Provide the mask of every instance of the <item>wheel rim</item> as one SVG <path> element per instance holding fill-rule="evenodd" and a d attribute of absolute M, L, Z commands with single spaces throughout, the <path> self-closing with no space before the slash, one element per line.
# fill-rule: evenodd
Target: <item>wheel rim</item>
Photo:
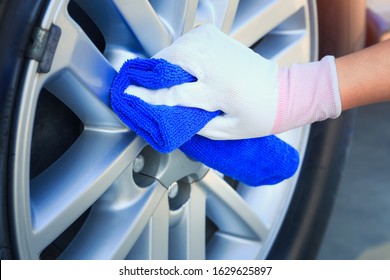
<path fill-rule="evenodd" d="M 248 259 L 266 258 L 279 230 L 293 193 L 299 171 L 291 178 L 277 185 L 254 188 L 230 180 L 198 163 L 190 160 L 178 151 L 164 156 L 150 149 L 142 139 L 126 128 L 112 112 L 109 105 L 109 87 L 116 71 L 125 59 L 138 56 L 149 57 L 198 24 L 211 21 L 221 29 L 267 58 L 277 60 L 282 66 L 296 62 L 307 62 L 316 57 L 315 14 L 314 1 L 301 0 L 289 1 L 217 1 L 203 0 L 135 1 L 105 0 L 96 5 L 95 0 L 71 1 L 50 1 L 40 26 L 48 30 L 53 23 L 62 30 L 50 72 L 37 74 L 38 61 L 30 60 L 26 71 L 17 119 L 13 162 L 11 214 L 13 238 L 18 258 L 27 259 L 45 258 L 49 251 L 58 250 L 50 257 L 72 259 Z M 31 169 L 37 154 L 45 155 L 45 149 L 33 151 L 32 144 L 37 134 L 38 107 L 46 91 L 59 100 L 76 115 L 82 125 L 80 133 L 57 159 L 33 176 Z M 279 135 L 282 139 L 294 146 L 303 159 L 309 131 L 309 126 Z M 92 38 L 87 26 L 91 22 L 100 29 L 100 38 Z M 85 25 L 74 10 L 81 11 L 90 17 Z M 53 141 L 42 138 L 43 143 Z"/>

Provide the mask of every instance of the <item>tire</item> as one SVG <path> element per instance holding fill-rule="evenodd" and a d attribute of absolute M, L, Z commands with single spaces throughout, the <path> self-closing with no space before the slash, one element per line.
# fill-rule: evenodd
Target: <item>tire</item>
<path fill-rule="evenodd" d="M 113 16 L 112 26 L 124 18 L 129 19 L 130 32 L 121 21 L 116 33 L 107 28 L 97 6 L 88 4 L 90 0 L 72 2 L 62 10 L 63 1 L 38 1 L 14 0 L 0 2 L 0 39 L 11 43 L 0 46 L 0 109 L 1 125 L 0 163 L 1 211 L 0 215 L 1 259 L 151 259 L 314 258 L 328 216 L 342 168 L 351 131 L 352 115 L 346 114 L 337 120 L 313 125 L 310 132 L 308 127 L 292 131 L 280 136 L 298 149 L 305 157 L 299 174 L 277 186 L 254 189 L 209 170 L 199 163 L 194 163 L 178 152 L 167 155 L 158 154 L 122 125 L 109 109 L 107 95 L 109 84 L 124 58 L 138 55 L 149 56 L 170 43 L 159 27 L 168 25 L 174 37 L 192 27 L 185 20 L 180 31 L 174 23 L 183 19 L 171 15 L 160 1 L 150 1 L 165 21 L 150 20 L 157 23 L 148 30 L 153 36 L 147 37 L 143 27 L 132 22 L 136 15 L 119 17 L 115 13 L 124 11 L 107 1 L 104 11 Z M 240 16 L 222 21 L 214 18 L 219 27 L 268 58 L 276 58 L 285 52 L 284 63 L 305 62 L 316 58 L 315 5 L 310 1 L 286 17 L 280 25 L 268 16 L 270 26 L 265 25 L 258 35 L 241 31 L 251 7 L 239 5 Z M 307 39 L 302 46 L 304 56 L 289 55 L 290 45 L 281 47 L 279 39 L 290 35 L 290 26 L 299 26 L 310 19 L 312 25 L 304 24 L 303 31 Z M 267 195 L 278 198 L 273 209 L 280 214 L 276 215 L 270 228 L 262 229 L 265 222 L 251 197 L 265 200 Z M 188 18 L 195 17 L 199 23 L 210 20 L 210 5 L 199 7 L 197 14 L 186 14 Z M 43 34 L 53 48 L 40 49 L 37 33 Z M 289 11 L 281 1 L 273 1 L 284 11 Z M 157 43 L 150 44 L 154 36 L 159 38 Z"/>
<path fill-rule="evenodd" d="M 28 44 L 30 35 L 38 17 L 43 1 L 0 1 L 0 38 L 8 43 L 0 45 L 0 112 L 0 129 L 1 133 L 0 144 L 0 189 L 1 209 L 0 215 L 1 219 L 0 234 L 0 253 L 1 259 L 7 259 L 12 257 L 9 235 L 8 207 L 9 199 L 9 193 L 7 189 L 9 185 L 8 168 L 8 163 L 13 154 L 10 154 L 10 138 L 12 131 L 13 116 L 20 86 L 19 82 L 25 65 L 25 60 L 23 53 Z"/>

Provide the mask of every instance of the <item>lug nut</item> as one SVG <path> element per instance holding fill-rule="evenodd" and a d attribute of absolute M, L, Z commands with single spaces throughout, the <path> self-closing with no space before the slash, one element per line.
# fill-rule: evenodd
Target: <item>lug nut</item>
<path fill-rule="evenodd" d="M 172 199 L 176 197 L 179 191 L 179 186 L 177 182 L 175 182 L 171 184 L 168 189 L 168 197 Z"/>
<path fill-rule="evenodd" d="M 134 159 L 133 164 L 133 171 L 136 173 L 138 173 L 144 168 L 145 164 L 145 160 L 144 158 L 141 154 L 139 155 Z"/>

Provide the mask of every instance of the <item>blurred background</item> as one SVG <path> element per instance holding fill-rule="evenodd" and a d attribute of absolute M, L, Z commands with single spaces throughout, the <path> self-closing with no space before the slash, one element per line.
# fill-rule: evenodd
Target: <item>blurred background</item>
<path fill-rule="evenodd" d="M 364 107 L 357 109 L 357 116 L 354 134 L 345 168 L 331 217 L 317 259 L 390 259 L 390 125 L 390 103 L 383 103 Z M 380 28 L 387 29 L 390 24 L 390 0 L 367 0 L 368 7 L 383 18 L 384 22 Z"/>

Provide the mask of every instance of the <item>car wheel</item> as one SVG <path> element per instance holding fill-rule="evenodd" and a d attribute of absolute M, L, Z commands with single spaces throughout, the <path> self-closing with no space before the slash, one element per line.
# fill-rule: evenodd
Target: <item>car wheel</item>
<path fill-rule="evenodd" d="M 335 189 L 348 142 L 350 118 L 346 116 L 330 124 L 326 122 L 318 126 L 300 128 L 281 134 L 281 138 L 297 149 L 303 161 L 297 173 L 291 178 L 275 186 L 249 187 L 188 158 L 178 150 L 168 154 L 159 154 L 148 146 L 142 139 L 126 128 L 110 109 L 109 90 L 113 77 L 125 59 L 137 57 L 149 57 L 198 24 L 212 22 L 220 29 L 267 58 L 277 60 L 282 66 L 316 60 L 318 48 L 316 2 L 311 0 L 277 1 L 249 1 L 171 0 L 167 1 L 77 0 L 30 1 L 14 0 L 0 3 L 0 39 L 8 43 L 0 46 L 1 112 L 0 174 L 1 178 L 1 258 L 36 259 L 248 259 L 312 257 L 322 229 L 316 232 L 316 238 L 306 239 L 312 231 L 298 231 L 322 216 L 324 222 L 330 207 L 325 206 Z"/>

